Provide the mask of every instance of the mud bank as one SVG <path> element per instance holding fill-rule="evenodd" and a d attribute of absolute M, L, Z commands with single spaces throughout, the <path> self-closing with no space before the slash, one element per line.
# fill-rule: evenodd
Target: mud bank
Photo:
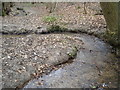
<path fill-rule="evenodd" d="M 20 85 L 21 85 L 27 81 L 28 81 L 34 77 L 38 77 L 39 76 L 43 73 L 50 67 L 58 64 L 63 63 L 72 59 L 76 57 L 77 51 L 81 46 L 83 44 L 82 40 L 76 40 L 75 38 L 68 35 L 60 34 L 55 34 L 41 35 L 37 35 L 31 34 L 33 35 L 24 35 L 20 36 L 10 35 L 3 35 L 2 40 L 3 40 L 2 47 L 2 58 L 3 80 L 3 89 L 4 87 L 9 88 L 14 88 Z"/>

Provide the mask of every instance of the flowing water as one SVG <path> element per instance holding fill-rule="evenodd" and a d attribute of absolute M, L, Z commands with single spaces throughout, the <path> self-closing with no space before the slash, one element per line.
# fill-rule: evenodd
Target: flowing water
<path fill-rule="evenodd" d="M 99 88 L 117 88 L 118 86 L 118 78 L 117 67 L 118 67 L 116 63 L 117 63 L 117 60 L 115 56 L 111 51 L 112 50 L 110 45 L 109 45 L 103 41 L 93 36 L 91 36 L 84 34 L 73 34 L 69 33 L 66 35 L 74 36 L 77 38 L 75 39 L 81 40 L 84 42 L 83 46 L 79 49 L 76 57 L 71 64 L 67 64 L 63 67 L 60 67 L 59 69 L 51 71 L 48 75 L 43 75 L 37 79 L 30 80 L 28 84 L 23 87 L 26 88 Z M 3 37 L 8 37 L 8 36 L 9 35 L 3 35 Z M 14 36 L 14 37 L 18 37 L 19 39 L 19 36 Z M 12 37 L 13 36 L 9 36 L 10 37 Z M 23 35 L 22 37 L 24 37 Z M 37 38 L 37 35 L 36 36 Z"/>
<path fill-rule="evenodd" d="M 116 88 L 117 86 L 118 75 L 115 69 L 118 66 L 114 65 L 113 66 L 113 61 L 115 61 L 116 60 L 114 56 L 115 55 L 111 53 L 111 47 L 107 44 L 105 43 L 101 40 L 93 36 L 89 36 L 84 34 L 85 35 L 79 34 L 69 34 L 70 36 L 72 35 L 76 36 L 76 40 L 77 39 L 83 40 L 84 44 L 78 52 L 76 59 L 74 59 L 74 62 L 65 66 L 65 67 L 60 68 L 57 70 L 56 71 L 54 70 L 48 75 L 44 75 L 38 79 L 35 79 L 29 82 L 25 87 L 26 88 L 88 88 L 93 87 L 93 88 L 97 87 L 110 88 Z"/>

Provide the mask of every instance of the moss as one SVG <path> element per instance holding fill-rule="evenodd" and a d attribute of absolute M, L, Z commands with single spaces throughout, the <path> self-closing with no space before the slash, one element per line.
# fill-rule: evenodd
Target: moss
<path fill-rule="evenodd" d="M 58 25 L 52 25 L 48 27 L 48 32 L 64 32 L 68 29 L 67 28 L 61 27 Z"/>
<path fill-rule="evenodd" d="M 79 6 L 77 6 L 76 9 L 81 9 L 81 7 Z"/>
<path fill-rule="evenodd" d="M 76 46 L 73 46 L 72 51 L 68 53 L 69 57 L 69 59 L 74 59 L 76 57 L 77 53 L 78 50 Z"/>
<path fill-rule="evenodd" d="M 107 30 L 103 37 L 107 40 L 107 42 L 114 46 L 117 46 L 118 42 L 118 36 L 117 38 L 118 34 L 117 31 L 113 31 Z"/>
<path fill-rule="evenodd" d="M 119 41 L 118 37 L 119 39 L 119 33 L 118 35 L 119 30 L 118 21 L 119 23 L 118 16 L 119 8 L 118 7 L 119 3 L 117 2 L 103 2 L 105 3 L 101 2 L 100 4 L 103 11 L 104 16 L 107 24 L 107 28 L 108 26 L 109 30 L 108 29 L 105 36 L 108 42 L 114 46 L 118 46 L 118 44 L 120 44 L 118 41 Z"/>
<path fill-rule="evenodd" d="M 4 11 L 3 9 L 1 13 L 3 13 L 0 15 L 5 16 L 7 15 L 5 9 Z"/>
<path fill-rule="evenodd" d="M 54 16 L 45 16 L 44 18 L 43 16 L 43 20 L 45 23 L 52 24 L 52 26 L 55 22 L 56 20 L 57 22 L 57 18 Z"/>

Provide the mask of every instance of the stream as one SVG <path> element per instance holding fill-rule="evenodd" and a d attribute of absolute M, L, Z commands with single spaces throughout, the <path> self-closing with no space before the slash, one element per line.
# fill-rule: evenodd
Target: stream
<path fill-rule="evenodd" d="M 111 54 L 112 47 L 103 41 L 99 39 L 96 37 L 85 34 L 79 34 L 67 33 L 67 35 L 72 36 L 73 36 L 78 40 L 82 40 L 84 43 L 84 45 L 78 50 L 77 55 L 75 59 L 73 59 L 73 62 L 64 66 L 65 67 L 60 67 L 60 68 L 56 70 L 52 70 L 48 75 L 44 74 L 38 78 L 30 80 L 24 87 L 23 89 L 28 88 L 117 88 L 118 84 L 118 76 L 116 60 L 115 56 L 112 52 Z M 11 34 L 11 36 L 7 35 L 3 35 L 3 37 L 13 37 Z M 19 36 L 14 36 L 14 37 L 18 37 L 19 39 Z M 36 37 L 38 36 L 37 34 Z M 23 35 L 22 37 L 24 37 Z"/>
<path fill-rule="evenodd" d="M 41 7 L 36 7 L 35 4 L 27 4 L 21 3 L 17 3 L 12 9 L 14 10 L 10 14 L 14 17 L 7 17 L 2 20 L 3 27 L 2 31 L 4 35 L 2 35 L 3 42 L 2 59 L 3 63 L 2 64 L 2 71 L 3 75 L 2 79 L 2 84 L 3 88 L 17 88 L 17 89 L 21 88 L 24 90 L 32 88 L 93 88 L 99 90 L 103 90 L 107 88 L 118 88 L 118 60 L 113 52 L 112 46 L 98 38 L 97 37 L 81 33 L 68 33 L 70 32 L 55 33 L 59 35 L 63 35 L 63 41 L 68 40 L 68 44 L 74 45 L 74 43 L 70 43 L 69 39 L 70 38 L 66 39 L 65 35 L 72 37 L 80 42 L 80 48 L 78 49 L 76 57 L 72 59 L 72 62 L 61 63 L 62 62 L 65 60 L 70 61 L 64 57 L 67 57 L 64 53 L 69 49 L 71 50 L 71 48 L 66 46 L 67 50 L 61 50 L 60 46 L 64 45 L 60 42 L 55 46 L 58 48 L 53 49 L 52 44 L 51 46 L 52 40 L 55 36 L 51 34 L 53 33 L 47 34 L 40 34 L 44 28 L 39 29 L 44 24 L 43 20 L 43 16 L 54 15 L 54 12 L 50 14 L 48 12 L 43 4 L 37 4 Z M 98 12 L 99 8 L 94 2 L 90 7 L 94 9 L 87 9 L 89 14 L 84 16 L 82 8 L 76 9 L 75 10 L 76 6 L 72 8 L 75 5 L 70 6 L 66 6 L 67 4 L 60 6 L 60 10 L 58 7 L 58 11 L 55 11 L 56 15 L 61 17 L 59 22 L 71 29 L 77 28 L 82 30 L 82 32 L 88 32 L 93 33 L 96 35 L 106 31 L 106 24 L 102 15 L 99 16 L 94 14 L 94 13 Z M 31 79 L 31 73 L 35 72 L 36 67 L 42 65 L 41 62 L 45 62 L 42 64 L 46 64 L 47 60 L 50 63 L 54 63 L 59 62 L 61 66 L 56 66 L 55 69 L 50 69 L 50 72 L 46 74 L 44 71 L 41 75 Z M 44 44 L 46 36 L 48 39 L 48 45 Z M 57 55 L 58 51 L 63 54 L 59 57 Z M 81 45 L 81 40 L 85 44 Z M 38 48 L 34 49 L 35 44 Z M 37 65 L 34 67 L 31 65 L 33 64 Z M 33 32 L 36 32 L 36 34 L 33 35 Z M 10 34 L 16 34 L 14 35 L 8 35 Z M 25 35 L 19 35 L 23 33 Z M 38 28 L 36 30 L 36 27 L 40 27 Z M 62 36 L 57 36 L 59 37 L 61 38 Z M 46 55 L 47 57 L 49 59 L 46 59 Z M 50 39 L 51 41 L 49 41 L 49 37 Z M 79 5 L 82 6 L 82 4 Z M 46 22 L 45 25 L 46 28 Z M 100 25 L 100 27 L 97 26 Z M 48 36 L 51 35 L 51 37 Z M 46 45 L 46 47 L 43 46 Z"/>
<path fill-rule="evenodd" d="M 118 75 L 115 69 L 118 66 L 113 65 L 113 60 L 115 60 L 114 54 L 111 53 L 111 47 L 107 44 L 105 43 L 101 40 L 93 36 L 91 36 L 84 34 L 70 34 L 68 35 L 75 36 L 77 40 L 78 39 L 82 40 L 84 43 L 83 47 L 79 50 L 75 59 L 74 58 L 74 62 L 69 65 L 67 65 L 64 67 L 57 69 L 59 70 L 53 71 L 48 75 L 44 75 L 38 79 L 35 79 L 29 82 L 25 87 L 26 88 L 88 88 L 93 87 L 93 86 L 97 88 L 97 87 L 101 87 L 105 88 L 106 87 L 113 88 L 117 87 Z M 37 82 L 39 83 L 34 83 Z"/>

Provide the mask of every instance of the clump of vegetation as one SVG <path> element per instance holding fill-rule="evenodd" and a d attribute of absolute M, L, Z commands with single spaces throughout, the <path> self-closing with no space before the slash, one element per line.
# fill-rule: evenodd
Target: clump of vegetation
<path fill-rule="evenodd" d="M 74 59 L 77 54 L 78 49 L 77 48 L 76 46 L 73 46 L 72 50 L 73 51 L 68 53 L 69 57 L 69 59 Z"/>
<path fill-rule="evenodd" d="M 45 16 L 43 19 L 44 22 L 49 24 L 54 25 L 56 24 L 57 18 L 54 16 Z"/>
<path fill-rule="evenodd" d="M 6 15 L 5 11 L 2 11 L 0 15 L 1 16 L 6 16 L 7 14 Z"/>
<path fill-rule="evenodd" d="M 117 38 L 118 39 L 117 35 L 118 36 L 116 31 L 113 31 L 107 30 L 105 35 L 104 36 L 105 40 L 106 38 L 107 40 L 111 45 L 116 46 L 117 46 L 117 40 L 118 42 Z"/>
<path fill-rule="evenodd" d="M 95 85 L 91 86 L 92 89 L 96 89 L 97 87 L 98 86 L 93 86 Z"/>
<path fill-rule="evenodd" d="M 77 6 L 76 9 L 81 9 L 81 7 L 79 6 Z"/>
<path fill-rule="evenodd" d="M 67 31 L 67 28 L 61 27 L 58 25 L 52 25 L 48 27 L 48 32 L 63 32 Z"/>
<path fill-rule="evenodd" d="M 43 18 L 44 22 L 48 24 L 49 25 L 47 29 L 49 33 L 50 32 L 64 32 L 68 29 L 63 27 L 62 27 L 58 25 L 57 24 L 57 17 L 53 16 L 47 16 Z"/>

